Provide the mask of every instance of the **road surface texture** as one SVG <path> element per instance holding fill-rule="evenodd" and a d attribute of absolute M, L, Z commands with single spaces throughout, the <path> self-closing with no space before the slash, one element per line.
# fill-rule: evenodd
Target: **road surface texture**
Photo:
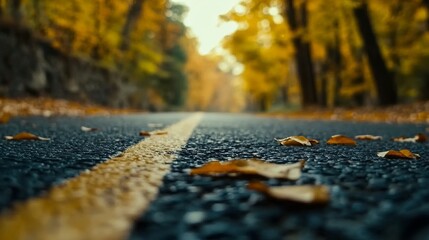
<path fill-rule="evenodd" d="M 171 171 L 165 176 L 157 197 L 135 222 L 128 239 L 334 239 L 429 239 L 429 152 L 428 143 L 400 143 L 391 141 L 391 137 L 410 136 L 426 131 L 426 125 L 375 123 L 363 123 L 274 119 L 243 115 L 221 114 L 205 114 L 189 140 L 171 166 Z M 166 126 L 185 118 L 188 114 L 146 114 L 117 117 L 65 118 L 29 118 L 15 119 L 10 123 L 0 126 L 1 136 L 16 134 L 21 131 L 30 131 L 44 137 L 52 137 L 50 142 L 12 142 L 1 140 L 0 149 L 0 207 L 3 211 L 12 209 L 13 203 L 36 197 L 53 186 L 77 175 L 141 140 L 137 133 L 146 128 L 148 123 L 161 123 Z M 215 159 L 226 160 L 239 158 L 259 158 L 274 163 L 294 163 L 301 159 L 307 160 L 302 177 L 296 181 L 256 178 L 272 186 L 315 184 L 327 185 L 330 190 L 331 201 L 325 206 L 309 206 L 277 201 L 246 188 L 247 183 L 255 178 L 189 176 L 189 169 Z M 382 141 L 359 141 L 357 146 L 332 146 L 325 143 L 329 137 L 336 134 L 352 136 L 363 134 L 383 135 Z M 303 135 L 320 140 L 321 144 L 311 147 L 289 147 L 279 145 L 274 139 L 292 135 Z M 376 152 L 406 148 L 422 156 L 417 160 L 390 160 L 378 157 Z M 97 127 L 99 131 L 82 134 L 80 126 Z"/>

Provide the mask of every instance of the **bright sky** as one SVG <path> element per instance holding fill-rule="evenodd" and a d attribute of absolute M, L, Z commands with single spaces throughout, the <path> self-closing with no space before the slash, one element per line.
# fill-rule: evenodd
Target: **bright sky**
<path fill-rule="evenodd" d="M 242 0 L 172 0 L 175 2 L 188 6 L 189 11 L 185 19 L 185 25 L 189 27 L 193 33 L 197 38 L 199 42 L 199 50 L 201 54 L 207 54 L 213 49 L 220 46 L 222 39 L 227 35 L 235 31 L 236 27 L 235 23 L 220 23 L 219 16 L 226 13 L 239 3 Z"/>

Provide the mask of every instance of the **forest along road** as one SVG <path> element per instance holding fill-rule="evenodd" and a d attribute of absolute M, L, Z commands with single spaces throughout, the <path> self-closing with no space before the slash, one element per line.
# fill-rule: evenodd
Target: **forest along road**
<path fill-rule="evenodd" d="M 0 135 L 5 136 L 27 131 L 51 139 L 47 141 L 14 141 L 0 140 L 0 208 L 2 212 L 0 219 L 0 239 L 130 239 L 367 239 L 429 239 L 429 143 L 409 143 L 392 142 L 391 137 L 408 136 L 426 132 L 427 125 L 412 124 L 363 123 L 274 119 L 250 115 L 218 114 L 193 114 L 171 113 L 79 118 L 61 117 L 47 118 L 37 117 L 17 118 L 6 124 L 0 125 Z M 294 163 L 302 159 L 306 161 L 301 177 L 296 181 L 268 178 L 189 175 L 189 170 L 212 160 L 243 159 L 256 158 L 279 164 Z M 301 204 L 275 200 L 261 193 L 247 189 L 247 184 L 255 178 L 271 186 L 304 185 L 326 185 L 329 189 L 330 201 L 325 205 Z M 356 146 L 343 146 L 327 145 L 325 141 L 335 134 L 350 136 L 365 134 L 381 135 L 384 139 L 375 141 L 358 141 Z M 293 135 L 302 135 L 319 140 L 320 144 L 310 147 L 282 146 L 273 138 L 282 138 Z M 376 156 L 378 152 L 391 150 L 408 149 L 422 157 L 415 160 L 387 159 Z M 138 136 L 141 130 L 150 131 L 151 136 Z M 86 132 L 81 130 L 82 126 L 98 129 Z"/>

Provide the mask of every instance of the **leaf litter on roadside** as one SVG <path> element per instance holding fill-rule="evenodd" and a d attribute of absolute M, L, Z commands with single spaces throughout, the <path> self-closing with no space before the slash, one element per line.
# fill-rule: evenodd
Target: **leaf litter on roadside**
<path fill-rule="evenodd" d="M 272 187 L 260 182 L 252 182 L 247 185 L 248 189 L 255 190 L 263 193 L 275 199 L 308 204 L 326 204 L 330 199 L 328 187 L 321 185 L 311 185 L 289 186 L 276 186 Z"/>
<path fill-rule="evenodd" d="M 391 150 L 377 153 L 377 156 L 385 158 L 394 159 L 413 159 L 420 158 L 420 155 L 418 154 L 413 153 L 409 150 L 407 149 L 403 149 L 398 151 L 396 150 Z"/>
<path fill-rule="evenodd" d="M 417 143 L 422 143 L 427 141 L 427 136 L 421 133 L 419 133 L 413 137 L 406 137 L 400 136 L 402 137 L 396 137 L 392 139 L 393 141 L 398 142 L 410 142 L 414 143 L 419 142 Z"/>
<path fill-rule="evenodd" d="M 303 136 L 290 136 L 285 138 L 279 139 L 274 139 L 282 145 L 287 146 L 312 146 L 318 144 L 319 142 L 318 140 L 307 138 Z"/>
<path fill-rule="evenodd" d="M 366 134 L 367 135 L 357 135 L 356 134 L 355 139 L 360 140 L 382 140 L 382 137 L 380 136 L 378 136 Z"/>
<path fill-rule="evenodd" d="M 332 145 L 345 145 L 354 146 L 356 145 L 356 141 L 353 139 L 349 137 L 342 135 L 333 135 L 327 142 L 327 144 Z"/>
<path fill-rule="evenodd" d="M 5 136 L 5 139 L 8 140 L 18 141 L 25 140 L 32 140 L 49 141 L 50 139 L 51 138 L 46 138 L 38 136 L 28 132 L 22 132 L 12 136 Z"/>
<path fill-rule="evenodd" d="M 296 180 L 300 178 L 301 174 L 301 169 L 305 166 L 305 161 L 301 160 L 298 162 L 290 164 L 279 164 L 269 163 L 265 161 L 257 159 L 239 159 L 222 162 L 220 161 L 212 161 L 207 163 L 200 167 L 192 169 L 191 170 L 190 174 L 195 175 L 229 175 L 233 174 L 250 175 L 257 175 L 262 176 L 268 178 L 279 178 L 292 180 Z"/>

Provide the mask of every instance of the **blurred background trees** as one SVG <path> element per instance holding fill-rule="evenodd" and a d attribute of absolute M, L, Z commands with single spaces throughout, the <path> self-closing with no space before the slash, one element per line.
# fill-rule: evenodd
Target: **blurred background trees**
<path fill-rule="evenodd" d="M 1 0 L 0 5 L 0 16 L 2 22 L 16 28 L 27 28 L 36 36 L 46 41 L 66 55 L 77 57 L 88 60 L 94 64 L 127 75 L 139 89 L 136 99 L 142 103 L 134 104 L 149 110 L 176 110 L 188 108 L 192 110 L 240 110 L 233 104 L 229 104 L 227 100 L 236 94 L 229 90 L 232 86 L 230 74 L 221 72 L 218 67 L 218 61 L 208 56 L 199 55 L 196 42 L 188 33 L 183 23 L 183 19 L 187 11 L 186 7 L 167 0 L 126 0 L 122 1 L 106 0 L 83 1 L 79 0 L 58 1 L 40 0 Z M 221 89 L 227 89 L 231 95 L 222 96 Z M 197 69 L 189 63 L 193 61 L 201 66 Z"/>
<path fill-rule="evenodd" d="M 429 99 L 429 68 L 427 68 L 429 53 L 428 0 L 393 1 L 379 0 L 370 1 L 362 0 L 341 0 L 337 1 L 315 0 L 243 0 L 239 6 L 223 16 L 223 20 L 237 22 L 238 30 L 224 41 L 224 47 L 230 51 L 244 67 L 241 77 L 244 83 L 246 92 L 261 110 L 281 104 L 285 105 L 293 103 L 303 106 L 340 106 L 389 105 L 398 103 Z"/>
<path fill-rule="evenodd" d="M 223 22 L 236 22 L 237 30 L 223 40 L 223 51 L 202 56 L 197 49 L 197 40 L 189 32 L 184 24 L 187 8 L 168 0 L 95 0 L 91 1 L 75 0 L 61 1 L 35 0 L 0 0 L 0 14 L 1 22 L 16 28 L 27 28 L 35 36 L 44 40 L 64 54 L 87 60 L 93 64 L 128 76 L 139 91 L 138 105 L 148 110 L 180 110 L 239 111 L 243 109 L 261 111 L 275 110 L 298 106 L 310 106 L 323 107 L 385 105 L 429 99 L 429 0 L 340 0 L 336 1 L 320 0 L 242 0 L 240 4 L 220 18 Z"/>

